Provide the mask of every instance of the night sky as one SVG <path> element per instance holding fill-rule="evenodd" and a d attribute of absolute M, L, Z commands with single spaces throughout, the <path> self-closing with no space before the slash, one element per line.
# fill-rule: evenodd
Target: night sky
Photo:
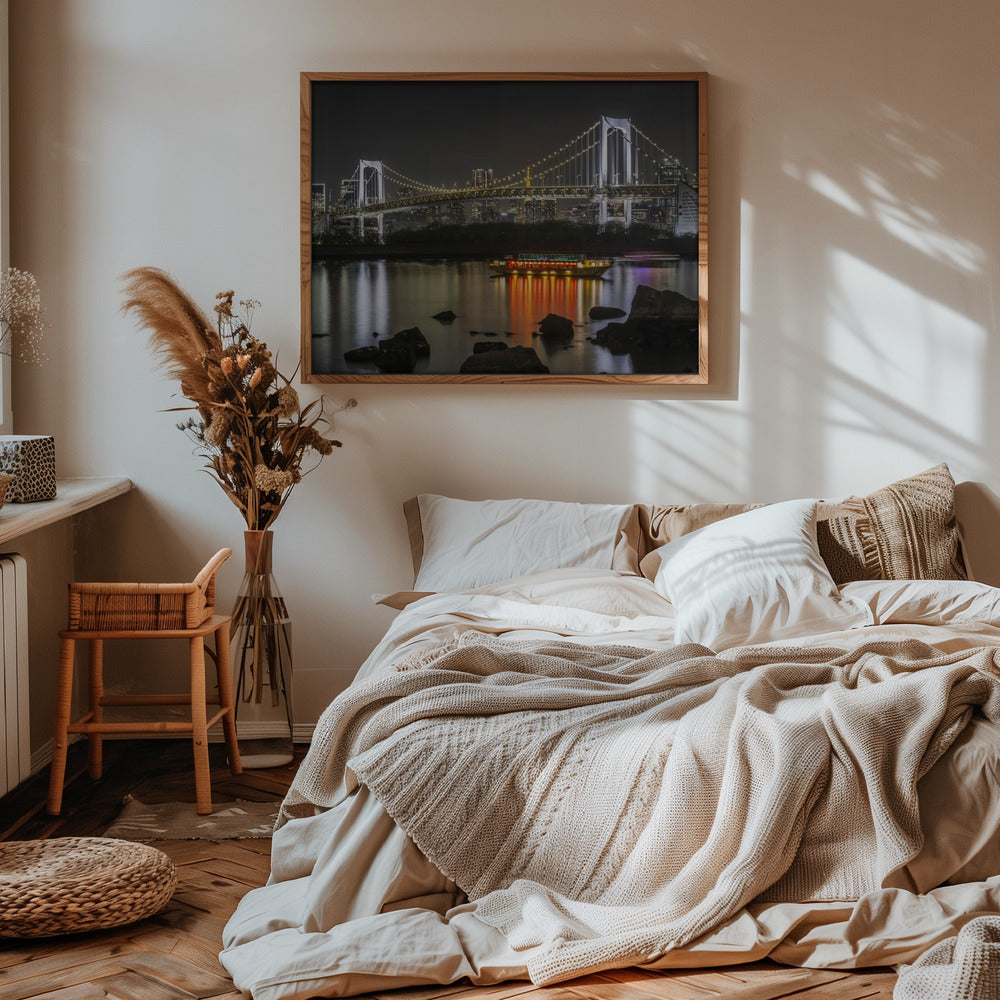
<path fill-rule="evenodd" d="M 312 82 L 312 177 L 338 191 L 341 179 L 352 175 L 360 158 L 380 160 L 416 180 L 449 186 L 467 181 L 475 167 L 492 168 L 497 179 L 559 148 L 602 116 L 630 118 L 635 126 L 690 168 L 697 170 L 697 81 L 431 81 L 325 80 Z"/>

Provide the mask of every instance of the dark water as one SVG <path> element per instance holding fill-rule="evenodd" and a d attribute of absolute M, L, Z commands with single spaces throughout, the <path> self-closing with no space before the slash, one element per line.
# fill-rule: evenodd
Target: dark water
<path fill-rule="evenodd" d="M 636 288 L 642 283 L 658 290 L 669 289 L 697 299 L 697 262 L 688 260 L 648 266 L 616 262 L 600 279 L 524 276 L 492 277 L 486 260 L 337 260 L 312 263 L 312 332 L 313 370 L 318 373 L 376 373 L 375 366 L 345 362 L 343 353 L 417 325 L 431 344 L 431 357 L 418 359 L 415 373 L 457 373 L 477 340 L 503 339 L 509 346 L 533 347 L 553 374 L 632 374 L 630 356 L 616 355 L 585 340 L 609 322 L 589 320 L 589 309 L 595 305 L 617 306 L 627 312 Z M 538 321 L 550 312 L 565 316 L 575 323 L 576 335 L 569 345 L 548 346 L 537 334 Z M 442 310 L 452 310 L 458 317 L 448 325 L 431 318 Z"/>

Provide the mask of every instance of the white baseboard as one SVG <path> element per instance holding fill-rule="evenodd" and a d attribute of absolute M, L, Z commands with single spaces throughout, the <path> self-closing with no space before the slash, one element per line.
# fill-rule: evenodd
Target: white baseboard
<path fill-rule="evenodd" d="M 52 758 L 54 744 L 54 740 L 50 740 L 32 752 L 30 760 L 30 773 L 33 775 L 49 764 Z M 70 738 L 72 743 L 79 737 L 75 736 Z"/>

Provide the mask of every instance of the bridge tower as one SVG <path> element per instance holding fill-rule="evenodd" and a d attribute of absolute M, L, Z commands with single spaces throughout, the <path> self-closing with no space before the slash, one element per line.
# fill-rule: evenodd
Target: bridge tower
<path fill-rule="evenodd" d="M 600 225 L 606 225 L 608 221 L 608 201 L 607 188 L 612 181 L 629 185 L 635 182 L 637 172 L 636 153 L 632 137 L 631 119 L 602 116 L 599 158 L 599 209 L 598 220 Z M 623 199 L 624 205 L 624 223 L 627 229 L 631 224 L 632 197 L 628 196 Z M 620 168 L 621 177 L 614 178 L 614 168 L 617 164 Z"/>
<path fill-rule="evenodd" d="M 357 201 L 359 236 L 363 239 L 365 232 L 365 211 L 369 206 L 382 204 L 385 200 L 385 185 L 382 161 L 360 159 L 358 170 Z M 383 241 L 384 212 L 376 212 L 379 241 Z M 369 197 L 369 184 L 371 184 L 373 191 Z"/>

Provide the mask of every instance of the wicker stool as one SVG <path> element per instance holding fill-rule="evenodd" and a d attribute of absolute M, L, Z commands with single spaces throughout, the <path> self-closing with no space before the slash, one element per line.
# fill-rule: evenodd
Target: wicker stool
<path fill-rule="evenodd" d="M 110 928 L 141 920 L 161 910 L 169 901 L 179 879 L 169 856 L 147 845 L 105 838 L 58 838 L 49 840 L 0 843 L 0 937 L 32 938 Z"/>
<path fill-rule="evenodd" d="M 94 781 L 101 777 L 104 734 L 160 734 L 191 735 L 193 742 L 197 814 L 209 814 L 212 810 L 207 730 L 221 720 L 232 774 L 242 773 L 236 730 L 230 662 L 230 617 L 214 614 L 216 574 L 233 550 L 221 549 L 189 584 L 142 584 L 70 583 L 69 588 L 69 626 L 60 632 L 61 652 L 57 688 L 54 744 L 47 811 L 56 816 L 61 809 L 69 733 L 80 733 L 88 735 L 88 770 Z M 190 689 L 183 694 L 105 696 L 103 689 L 103 642 L 108 639 L 137 639 L 184 638 L 189 643 Z M 191 705 L 191 721 L 105 722 L 103 715 L 104 706 L 164 706 Z M 70 721 L 76 642 L 87 639 L 89 646 L 89 711 L 72 725 Z M 206 699 L 205 636 L 214 634 L 219 697 L 210 701 Z M 219 712 L 207 717 L 207 704 L 219 704 Z"/>

